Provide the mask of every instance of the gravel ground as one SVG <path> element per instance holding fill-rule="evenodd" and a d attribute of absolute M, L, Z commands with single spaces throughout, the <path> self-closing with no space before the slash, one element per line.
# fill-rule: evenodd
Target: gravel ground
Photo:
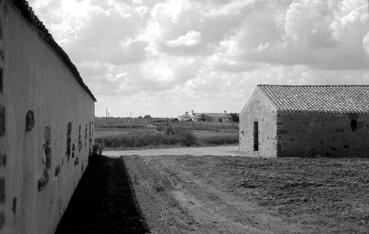
<path fill-rule="evenodd" d="M 132 155 L 145 156 L 149 156 L 172 155 L 181 155 L 202 156 L 206 155 L 217 156 L 241 156 L 237 146 L 219 146 L 217 147 L 190 147 L 178 148 L 156 149 L 133 150 L 117 151 L 104 151 L 103 154 L 104 155 L 111 157 L 128 156 Z"/>

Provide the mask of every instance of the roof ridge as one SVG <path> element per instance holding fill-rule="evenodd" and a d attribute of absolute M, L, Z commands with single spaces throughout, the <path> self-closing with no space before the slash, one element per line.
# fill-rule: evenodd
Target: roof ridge
<path fill-rule="evenodd" d="M 361 87 L 359 86 L 365 87 L 369 86 L 369 84 L 341 84 L 333 85 L 329 84 L 323 85 L 318 84 L 316 85 L 309 85 L 311 84 L 305 85 L 289 85 L 285 84 L 281 85 L 275 84 L 257 84 L 257 87 L 268 86 L 272 86 L 289 87 Z"/>
<path fill-rule="evenodd" d="M 39 19 L 34 12 L 32 8 L 31 8 L 26 0 L 11 0 L 8 2 L 12 2 L 15 7 L 17 7 L 23 16 L 30 24 L 36 28 L 41 39 L 42 40 L 51 47 L 54 51 L 61 59 L 69 69 L 77 81 L 82 87 L 90 96 L 95 102 L 96 99 L 89 88 L 84 82 L 78 70 L 67 54 L 57 43 L 47 29 L 43 23 Z"/>
<path fill-rule="evenodd" d="M 200 113 L 195 113 L 198 114 L 227 114 L 223 112 L 198 112 Z"/>

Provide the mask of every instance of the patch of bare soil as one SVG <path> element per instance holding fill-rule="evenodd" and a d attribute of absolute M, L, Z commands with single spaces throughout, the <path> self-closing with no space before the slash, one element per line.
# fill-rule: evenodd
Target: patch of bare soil
<path fill-rule="evenodd" d="M 91 157 L 88 166 L 77 188 L 72 197 L 68 207 L 59 224 L 57 229 L 56 234 L 82 234 L 107 233 L 111 234 L 132 233 L 148 233 L 149 229 L 141 213 L 141 211 L 135 199 L 134 191 L 123 160 L 120 158 L 110 158 L 102 156 Z"/>
<path fill-rule="evenodd" d="M 153 233 L 369 233 L 369 159 L 331 159 L 327 158 L 313 159 L 289 158 L 270 159 L 237 157 L 220 157 L 204 156 L 200 157 L 184 156 L 163 156 L 149 157 L 127 156 L 124 159 L 133 182 L 137 197 L 147 222 Z"/>

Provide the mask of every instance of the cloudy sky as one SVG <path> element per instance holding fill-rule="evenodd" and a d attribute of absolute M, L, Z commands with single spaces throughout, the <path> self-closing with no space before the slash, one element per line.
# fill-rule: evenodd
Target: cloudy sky
<path fill-rule="evenodd" d="M 160 0 L 30 0 L 30 4 L 60 45 L 64 48 L 78 68 L 84 80 L 98 99 L 96 106 L 96 115 L 103 116 L 107 106 L 112 116 L 135 116 L 149 114 L 156 116 L 176 116 L 186 111 L 194 110 L 200 112 L 239 112 L 258 83 L 283 84 L 369 84 L 369 33 L 368 0 Z"/>

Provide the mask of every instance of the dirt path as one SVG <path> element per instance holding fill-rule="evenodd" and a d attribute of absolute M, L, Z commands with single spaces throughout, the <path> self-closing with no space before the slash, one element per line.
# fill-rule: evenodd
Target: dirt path
<path fill-rule="evenodd" d="M 56 234 L 75 234 L 90 233 L 88 234 L 101 233 L 117 234 L 124 233 L 148 233 L 148 228 L 141 214 L 139 207 L 136 202 L 134 192 L 123 160 L 119 158 L 95 157 L 90 159 L 89 165 L 80 182 L 61 221 L 58 226 Z"/>
<path fill-rule="evenodd" d="M 238 157 L 183 156 L 126 156 L 122 158 L 95 157 L 91 161 L 73 197 L 56 233 L 144 233 L 149 231 L 153 233 L 314 233 L 369 233 L 369 159 L 349 158 L 340 159 L 328 158 L 285 158 L 273 159 Z"/>
<path fill-rule="evenodd" d="M 230 145 L 232 146 L 227 146 L 205 147 L 188 147 L 178 148 L 156 149 L 133 150 L 113 151 L 104 151 L 103 154 L 110 157 L 129 156 L 131 155 L 148 156 L 175 155 L 181 155 L 202 156 L 206 155 L 217 156 L 241 156 L 239 151 L 238 146 Z"/>
<path fill-rule="evenodd" d="M 142 157 L 135 156 L 124 158 L 131 178 L 134 178 L 134 186 L 138 200 L 148 223 L 154 233 L 302 233 L 302 228 L 297 224 L 292 224 L 286 221 L 282 216 L 255 203 L 241 198 L 218 187 L 213 183 L 209 183 L 203 178 L 198 177 L 189 171 L 179 167 L 171 157 Z"/>

